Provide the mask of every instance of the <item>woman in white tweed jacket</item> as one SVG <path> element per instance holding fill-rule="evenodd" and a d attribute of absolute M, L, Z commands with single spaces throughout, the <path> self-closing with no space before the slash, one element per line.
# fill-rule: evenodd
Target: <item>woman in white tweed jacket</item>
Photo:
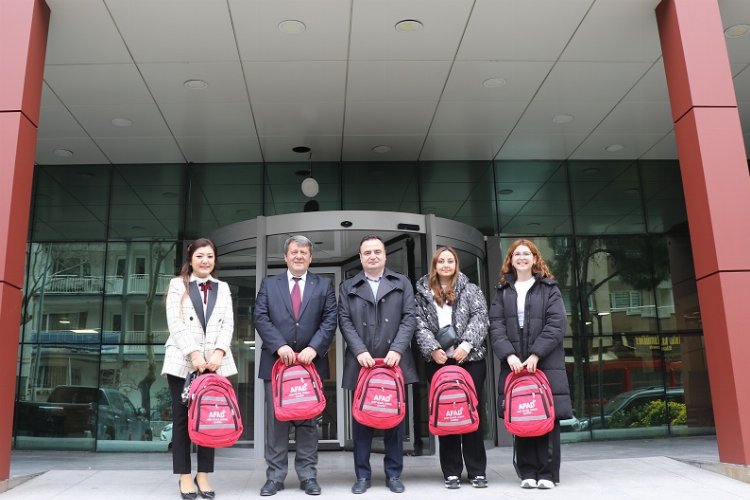
<path fill-rule="evenodd" d="M 172 436 L 173 473 L 180 475 L 179 486 L 182 499 L 194 499 L 197 495 L 193 487 L 193 482 L 203 498 L 213 498 L 215 494 L 208 481 L 208 474 L 214 470 L 214 449 L 197 446 L 197 475 L 191 478 L 190 443 L 187 424 L 187 407 L 182 404 L 181 395 L 187 374 L 192 371 L 212 371 L 224 376 L 235 375 L 237 370 L 230 350 L 234 327 L 231 293 L 228 284 L 215 278 L 214 273 L 218 260 L 214 243 L 205 238 L 199 238 L 188 246 L 186 258 L 179 275 L 171 280 L 166 300 L 166 315 L 170 334 L 167 340 L 162 375 L 167 375 L 172 401 L 173 430 Z"/>

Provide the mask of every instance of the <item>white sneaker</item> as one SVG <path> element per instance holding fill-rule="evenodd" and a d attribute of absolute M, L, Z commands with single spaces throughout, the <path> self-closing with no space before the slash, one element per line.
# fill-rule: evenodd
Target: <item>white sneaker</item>
<path fill-rule="evenodd" d="M 526 489 L 530 489 L 537 488 L 538 486 L 537 481 L 534 479 L 525 479 L 521 481 L 521 488 Z"/>
<path fill-rule="evenodd" d="M 537 487 L 540 489 L 552 489 L 556 486 L 554 482 L 550 480 L 542 479 L 537 482 Z"/>

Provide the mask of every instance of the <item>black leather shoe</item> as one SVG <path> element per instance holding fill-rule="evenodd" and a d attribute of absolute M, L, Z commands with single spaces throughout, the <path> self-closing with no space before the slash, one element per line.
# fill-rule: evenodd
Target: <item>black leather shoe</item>
<path fill-rule="evenodd" d="M 178 479 L 178 489 L 180 490 L 181 498 L 184 500 L 192 500 L 197 498 L 197 494 L 195 491 L 189 492 L 184 492 L 182 491 L 180 482 Z"/>
<path fill-rule="evenodd" d="M 194 482 L 198 491 L 198 493 L 202 498 L 211 499 L 215 498 L 215 491 L 211 490 L 207 490 L 205 491 L 201 490 L 196 477 L 195 479 L 194 477 Z"/>
<path fill-rule="evenodd" d="M 366 492 L 370 488 L 371 484 L 371 479 L 357 479 L 351 489 L 352 493 L 357 494 L 362 494 Z"/>
<path fill-rule="evenodd" d="M 284 489 L 284 484 L 271 480 L 267 480 L 263 486 L 260 491 L 260 496 L 271 496 Z"/>
<path fill-rule="evenodd" d="M 305 491 L 307 495 L 321 495 L 321 488 L 317 482 L 315 478 L 305 479 L 305 480 L 301 481 L 300 485 L 300 489 Z"/>
<path fill-rule="evenodd" d="M 395 493 L 403 493 L 405 490 L 405 488 L 399 477 L 395 477 L 386 479 L 386 484 L 391 491 Z"/>

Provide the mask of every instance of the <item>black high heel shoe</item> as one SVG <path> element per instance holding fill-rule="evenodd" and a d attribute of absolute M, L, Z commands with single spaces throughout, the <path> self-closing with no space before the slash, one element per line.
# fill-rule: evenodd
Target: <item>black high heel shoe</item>
<path fill-rule="evenodd" d="M 194 482 L 197 488 L 198 492 L 201 496 L 202 498 L 211 499 L 215 498 L 215 491 L 212 490 L 202 491 L 197 481 L 197 475 L 194 479 Z"/>
<path fill-rule="evenodd" d="M 182 481 L 178 480 L 178 488 L 180 492 L 181 496 L 183 500 L 193 500 L 197 498 L 197 494 L 195 491 L 187 492 L 183 492 L 181 488 L 181 482 Z"/>

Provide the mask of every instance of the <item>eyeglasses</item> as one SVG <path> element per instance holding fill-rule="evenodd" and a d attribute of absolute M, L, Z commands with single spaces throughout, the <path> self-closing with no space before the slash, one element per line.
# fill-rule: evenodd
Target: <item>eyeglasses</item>
<path fill-rule="evenodd" d="M 528 257 L 532 256 L 532 253 L 527 251 L 525 252 L 515 252 L 511 255 L 514 257 Z"/>

